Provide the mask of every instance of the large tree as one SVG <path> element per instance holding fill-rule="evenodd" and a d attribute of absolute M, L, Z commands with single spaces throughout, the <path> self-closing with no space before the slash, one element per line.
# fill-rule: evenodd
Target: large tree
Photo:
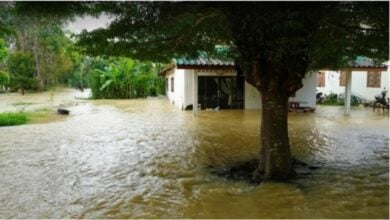
<path fill-rule="evenodd" d="M 265 179 L 283 180 L 291 177 L 294 173 L 292 166 L 287 126 L 288 98 L 302 87 L 302 80 L 309 71 L 326 67 L 334 68 L 345 67 L 358 56 L 366 56 L 380 62 L 388 59 L 388 47 L 389 37 L 388 26 L 389 6 L 388 2 L 347 2 L 102 2 L 86 4 L 92 13 L 103 12 L 113 16 L 114 20 L 108 27 L 89 32 L 85 32 L 81 35 L 80 42 L 89 54 L 123 55 L 138 59 L 161 61 L 167 61 L 174 57 L 185 56 L 197 56 L 199 51 L 213 52 L 216 45 L 224 45 L 230 47 L 230 56 L 235 59 L 244 72 L 246 81 L 261 91 L 262 112 L 260 160 L 257 173 Z"/>

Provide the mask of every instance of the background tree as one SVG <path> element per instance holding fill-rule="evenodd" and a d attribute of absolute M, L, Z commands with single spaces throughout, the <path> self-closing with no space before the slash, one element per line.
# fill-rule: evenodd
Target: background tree
<path fill-rule="evenodd" d="M 16 53 L 10 55 L 8 59 L 8 68 L 11 75 L 11 86 L 15 88 L 16 89 L 20 89 L 22 94 L 24 95 L 25 91 L 26 90 L 31 89 L 35 89 L 38 85 L 38 83 L 36 79 L 34 79 L 34 71 L 35 73 L 34 65 L 34 61 L 32 55 L 27 53 L 20 52 L 16 52 Z"/>
<path fill-rule="evenodd" d="M 67 52 L 68 48 L 71 48 L 72 43 L 68 37 L 67 38 L 61 28 L 59 21 L 54 20 L 49 20 L 43 17 L 30 17 L 26 15 L 17 15 L 13 18 L 13 24 L 15 27 L 15 41 L 17 50 L 27 52 L 33 54 L 35 69 L 34 77 L 38 79 L 40 88 L 44 90 L 48 86 L 57 84 L 60 77 L 68 72 L 72 70 L 72 61 Z"/>
<path fill-rule="evenodd" d="M 287 119 L 288 97 L 302 87 L 302 80 L 309 71 L 319 68 L 330 68 L 347 67 L 358 55 L 367 56 L 378 62 L 388 60 L 388 45 L 389 39 L 388 26 L 389 2 L 220 2 L 99 2 L 97 3 L 79 3 L 86 6 L 91 13 L 102 12 L 109 13 L 116 17 L 108 28 L 95 30 L 90 33 L 85 32 L 81 35 L 80 44 L 86 46 L 85 51 L 92 54 L 121 55 L 143 60 L 166 61 L 179 56 L 196 57 L 199 51 L 213 52 L 216 45 L 226 45 L 231 47 L 230 57 L 235 59 L 244 73 L 246 81 L 261 91 L 262 111 L 260 162 L 257 173 L 265 179 L 280 180 L 290 178 L 293 174 L 287 128 Z M 45 4 L 46 11 L 51 5 Z M 69 8 L 74 8 L 73 2 Z"/>
<path fill-rule="evenodd" d="M 6 58 L 8 54 L 8 50 L 7 48 L 4 40 L 0 38 L 0 62 L 1 62 Z"/>
<path fill-rule="evenodd" d="M 7 46 L 4 39 L 1 38 L 1 37 L 5 37 L 5 33 L 9 30 L 5 24 L 6 23 L 1 20 L 6 18 L 5 13 L 1 15 L 0 15 L 0 61 L 0 91 L 5 91 L 7 86 L 9 82 L 9 74 L 3 70 L 1 69 L 4 69 L 4 62 L 6 58 L 8 55 L 8 51 Z M 3 8 L 0 8 L 0 14 L 5 11 Z"/>
<path fill-rule="evenodd" d="M 24 4 L 16 4 L 11 2 L 7 3 L 2 2 L 0 5 L 1 18 L 0 25 L 0 30 L 4 30 L 0 34 L 0 38 L 6 39 L 7 45 L 10 49 L 10 53 L 17 51 L 25 53 L 29 53 L 33 56 L 35 68 L 34 76 L 39 82 L 39 89 L 44 90 L 49 86 L 56 85 L 64 75 L 69 74 L 73 69 L 72 61 L 70 54 L 70 49 L 75 49 L 72 42 L 62 29 L 65 20 L 59 14 L 56 16 L 50 16 L 44 15 L 33 10 L 34 8 L 24 11 L 21 10 Z M 44 7 L 40 7 L 39 11 L 45 11 Z"/>
<path fill-rule="evenodd" d="M 8 55 L 8 50 L 7 48 L 4 40 L 0 38 L 0 89 L 5 90 L 5 86 L 8 85 L 9 81 L 9 74 L 2 69 L 5 69 L 5 60 Z"/>
<path fill-rule="evenodd" d="M 0 38 L 3 38 L 12 33 L 12 28 L 10 24 L 11 14 L 10 12 L 12 7 L 12 3 L 10 2 L 0 2 Z"/>
<path fill-rule="evenodd" d="M 0 91 L 5 91 L 6 89 L 7 84 L 8 86 L 9 80 L 9 74 L 7 72 L 3 71 L 0 70 Z"/>

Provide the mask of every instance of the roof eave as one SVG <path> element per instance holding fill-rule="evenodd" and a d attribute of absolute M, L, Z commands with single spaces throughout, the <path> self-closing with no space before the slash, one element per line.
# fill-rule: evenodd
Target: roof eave
<path fill-rule="evenodd" d="M 236 67 L 233 65 L 176 65 L 178 69 L 233 69 Z"/>
<path fill-rule="evenodd" d="M 387 71 L 387 67 L 385 66 L 351 66 L 353 67 L 344 68 L 342 69 L 347 69 L 353 71 Z"/>
<path fill-rule="evenodd" d="M 172 64 L 169 64 L 165 67 L 159 72 L 159 75 L 164 76 L 165 76 L 167 72 L 175 68 L 176 68 L 176 64 L 174 63 L 170 63 Z"/>

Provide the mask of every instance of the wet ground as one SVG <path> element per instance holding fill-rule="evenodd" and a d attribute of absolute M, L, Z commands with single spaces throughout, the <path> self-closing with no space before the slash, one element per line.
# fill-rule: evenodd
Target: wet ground
<path fill-rule="evenodd" d="M 191 113 L 178 110 L 163 98 L 151 98 L 143 100 L 103 100 L 93 101 L 74 98 L 88 96 L 74 90 L 64 90 L 51 93 L 31 94 L 23 97 L 19 95 L 0 95 L 0 111 L 10 111 L 19 108 L 14 103 L 30 103 L 27 108 L 64 105 L 71 110 L 71 115 L 62 119 L 44 123 L 0 128 L 0 218 L 350 218 L 389 218 L 389 114 L 362 108 L 353 109 L 350 117 L 344 117 L 342 107 L 318 107 L 316 113 L 289 113 L 289 129 L 292 152 L 295 157 L 310 163 L 319 163 L 323 166 L 311 175 L 288 184 L 271 182 L 254 185 L 241 181 L 231 181 L 211 174 L 206 167 L 224 165 L 256 157 L 259 147 L 259 133 L 260 111 L 201 111 L 196 119 Z"/>

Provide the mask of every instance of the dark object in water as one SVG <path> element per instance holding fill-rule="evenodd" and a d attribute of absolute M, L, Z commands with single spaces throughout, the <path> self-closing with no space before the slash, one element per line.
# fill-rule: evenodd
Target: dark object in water
<path fill-rule="evenodd" d="M 69 115 L 70 111 L 66 109 L 64 109 L 58 108 L 57 111 L 58 114 L 63 115 Z"/>
<path fill-rule="evenodd" d="M 186 111 L 191 110 L 193 110 L 193 106 L 191 103 L 189 106 L 188 104 L 185 108 Z"/>

